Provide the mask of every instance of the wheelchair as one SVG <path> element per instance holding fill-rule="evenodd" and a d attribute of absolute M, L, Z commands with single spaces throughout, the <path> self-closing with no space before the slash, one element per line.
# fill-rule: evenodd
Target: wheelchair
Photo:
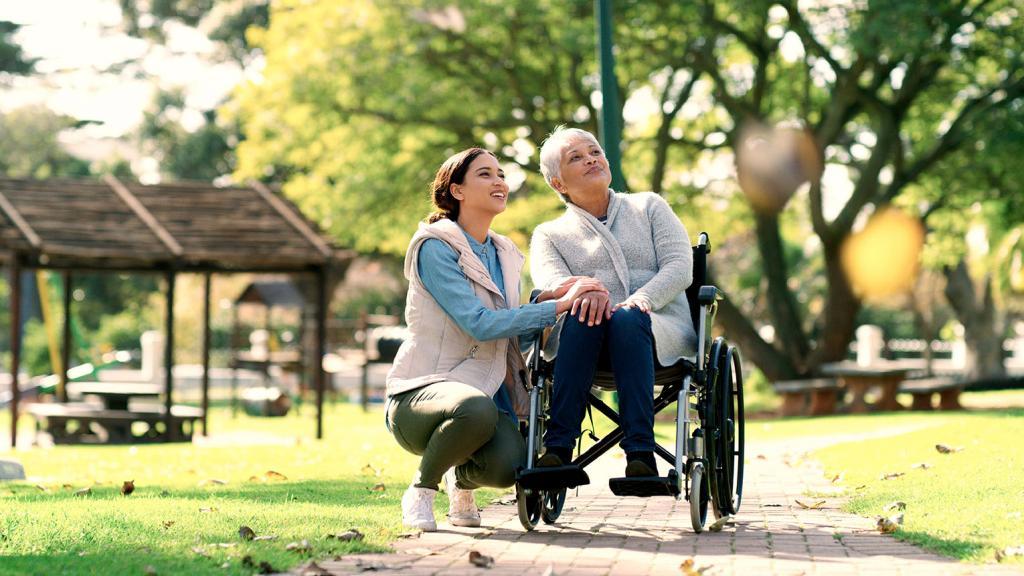
<path fill-rule="evenodd" d="M 709 508 L 716 518 L 737 514 L 741 503 L 744 465 L 744 420 L 742 368 L 739 350 L 721 337 L 712 340 L 710 336 L 719 301 L 725 296 L 714 286 L 706 285 L 710 238 L 702 231 L 693 250 L 694 271 L 692 284 L 686 291 L 692 319 L 698 335 L 698 350 L 694 363 L 684 358 L 673 366 L 655 370 L 654 414 L 674 404 L 676 408 L 675 446 L 672 452 L 658 443 L 654 453 L 672 465 L 666 476 L 611 478 L 610 488 L 615 495 L 640 497 L 667 496 L 688 500 L 692 529 L 698 533 L 705 529 Z M 516 490 L 519 520 L 527 531 L 533 530 L 542 521 L 547 524 L 555 524 L 562 511 L 568 490 L 590 483 L 584 468 L 617 444 L 624 436 L 618 413 L 599 397 L 600 392 L 616 389 L 611 372 L 597 371 L 588 398 L 589 408 L 598 411 L 612 421 L 615 428 L 565 466 L 550 468 L 535 467 L 543 437 L 553 383 L 554 363 L 543 359 L 541 338 L 537 338 L 527 355 L 531 370 L 529 419 L 524 428 L 527 446 L 527 462 L 517 471 Z"/>

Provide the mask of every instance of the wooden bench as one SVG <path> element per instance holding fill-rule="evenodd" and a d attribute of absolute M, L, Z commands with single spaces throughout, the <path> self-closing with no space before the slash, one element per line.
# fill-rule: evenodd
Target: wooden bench
<path fill-rule="evenodd" d="M 823 415 L 835 413 L 838 396 L 841 386 L 836 380 L 824 378 L 813 379 L 778 381 L 772 384 L 775 391 L 783 397 L 783 402 L 781 410 L 783 416 L 810 415 Z"/>
<path fill-rule="evenodd" d="M 939 410 L 958 410 L 963 408 L 959 402 L 959 397 L 964 387 L 964 383 L 950 378 L 923 378 L 925 379 L 904 380 L 899 387 L 899 392 L 911 394 L 912 398 L 911 410 L 933 410 L 932 398 L 935 393 L 939 393 Z"/>
<path fill-rule="evenodd" d="M 87 403 L 37 403 L 28 405 L 27 412 L 35 417 L 37 433 L 48 432 L 55 444 L 86 443 L 100 443 L 123 444 L 161 442 L 168 439 L 164 433 L 164 406 L 149 406 L 128 410 L 114 410 Z M 195 428 L 195 422 L 202 417 L 202 409 L 184 405 L 173 405 L 171 409 L 170 441 L 190 441 Z"/>

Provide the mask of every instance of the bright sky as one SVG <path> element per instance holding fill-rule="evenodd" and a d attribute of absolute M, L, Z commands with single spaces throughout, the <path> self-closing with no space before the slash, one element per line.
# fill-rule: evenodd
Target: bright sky
<path fill-rule="evenodd" d="M 23 25 L 16 38 L 28 56 L 40 59 L 36 67 L 42 74 L 35 77 L 14 79 L 7 86 L 0 86 L 0 111 L 32 104 L 44 104 L 56 111 L 81 119 L 99 120 L 103 124 L 78 131 L 67 143 L 79 153 L 84 142 L 119 137 L 132 130 L 142 120 L 142 112 L 151 103 L 158 83 L 163 88 L 186 86 L 188 106 L 192 109 L 183 120 L 186 127 L 195 126 L 202 120 L 199 111 L 213 107 L 243 78 L 239 67 L 232 64 L 210 65 L 202 58 L 214 48 L 205 37 L 183 26 L 170 27 L 168 46 L 151 46 L 145 41 L 127 36 L 119 31 L 121 12 L 116 0 L 0 0 L 0 18 Z M 142 56 L 143 79 L 131 68 L 119 74 L 101 72 L 112 65 Z"/>

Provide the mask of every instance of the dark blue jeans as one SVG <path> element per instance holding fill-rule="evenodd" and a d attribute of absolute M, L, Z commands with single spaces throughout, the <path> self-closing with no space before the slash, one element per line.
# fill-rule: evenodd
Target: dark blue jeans
<path fill-rule="evenodd" d="M 592 380 L 597 369 L 612 371 L 615 377 L 624 437 L 620 445 L 626 452 L 653 451 L 655 446 L 653 430 L 653 388 L 655 361 L 655 350 L 650 315 L 633 308 L 623 308 L 614 312 L 611 319 L 594 326 L 588 326 L 572 317 L 566 317 L 560 336 L 550 408 L 550 417 L 544 438 L 544 446 L 571 450 L 580 433 Z"/>

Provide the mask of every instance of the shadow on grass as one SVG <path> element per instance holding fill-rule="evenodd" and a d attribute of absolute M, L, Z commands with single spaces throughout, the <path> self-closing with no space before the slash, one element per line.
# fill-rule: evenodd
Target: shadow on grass
<path fill-rule="evenodd" d="M 925 532 L 900 530 L 895 535 L 897 539 L 908 542 L 928 550 L 954 559 L 963 560 L 983 561 L 987 559 L 984 555 L 985 551 L 991 548 L 983 543 L 975 540 L 954 539 L 943 539 Z"/>

